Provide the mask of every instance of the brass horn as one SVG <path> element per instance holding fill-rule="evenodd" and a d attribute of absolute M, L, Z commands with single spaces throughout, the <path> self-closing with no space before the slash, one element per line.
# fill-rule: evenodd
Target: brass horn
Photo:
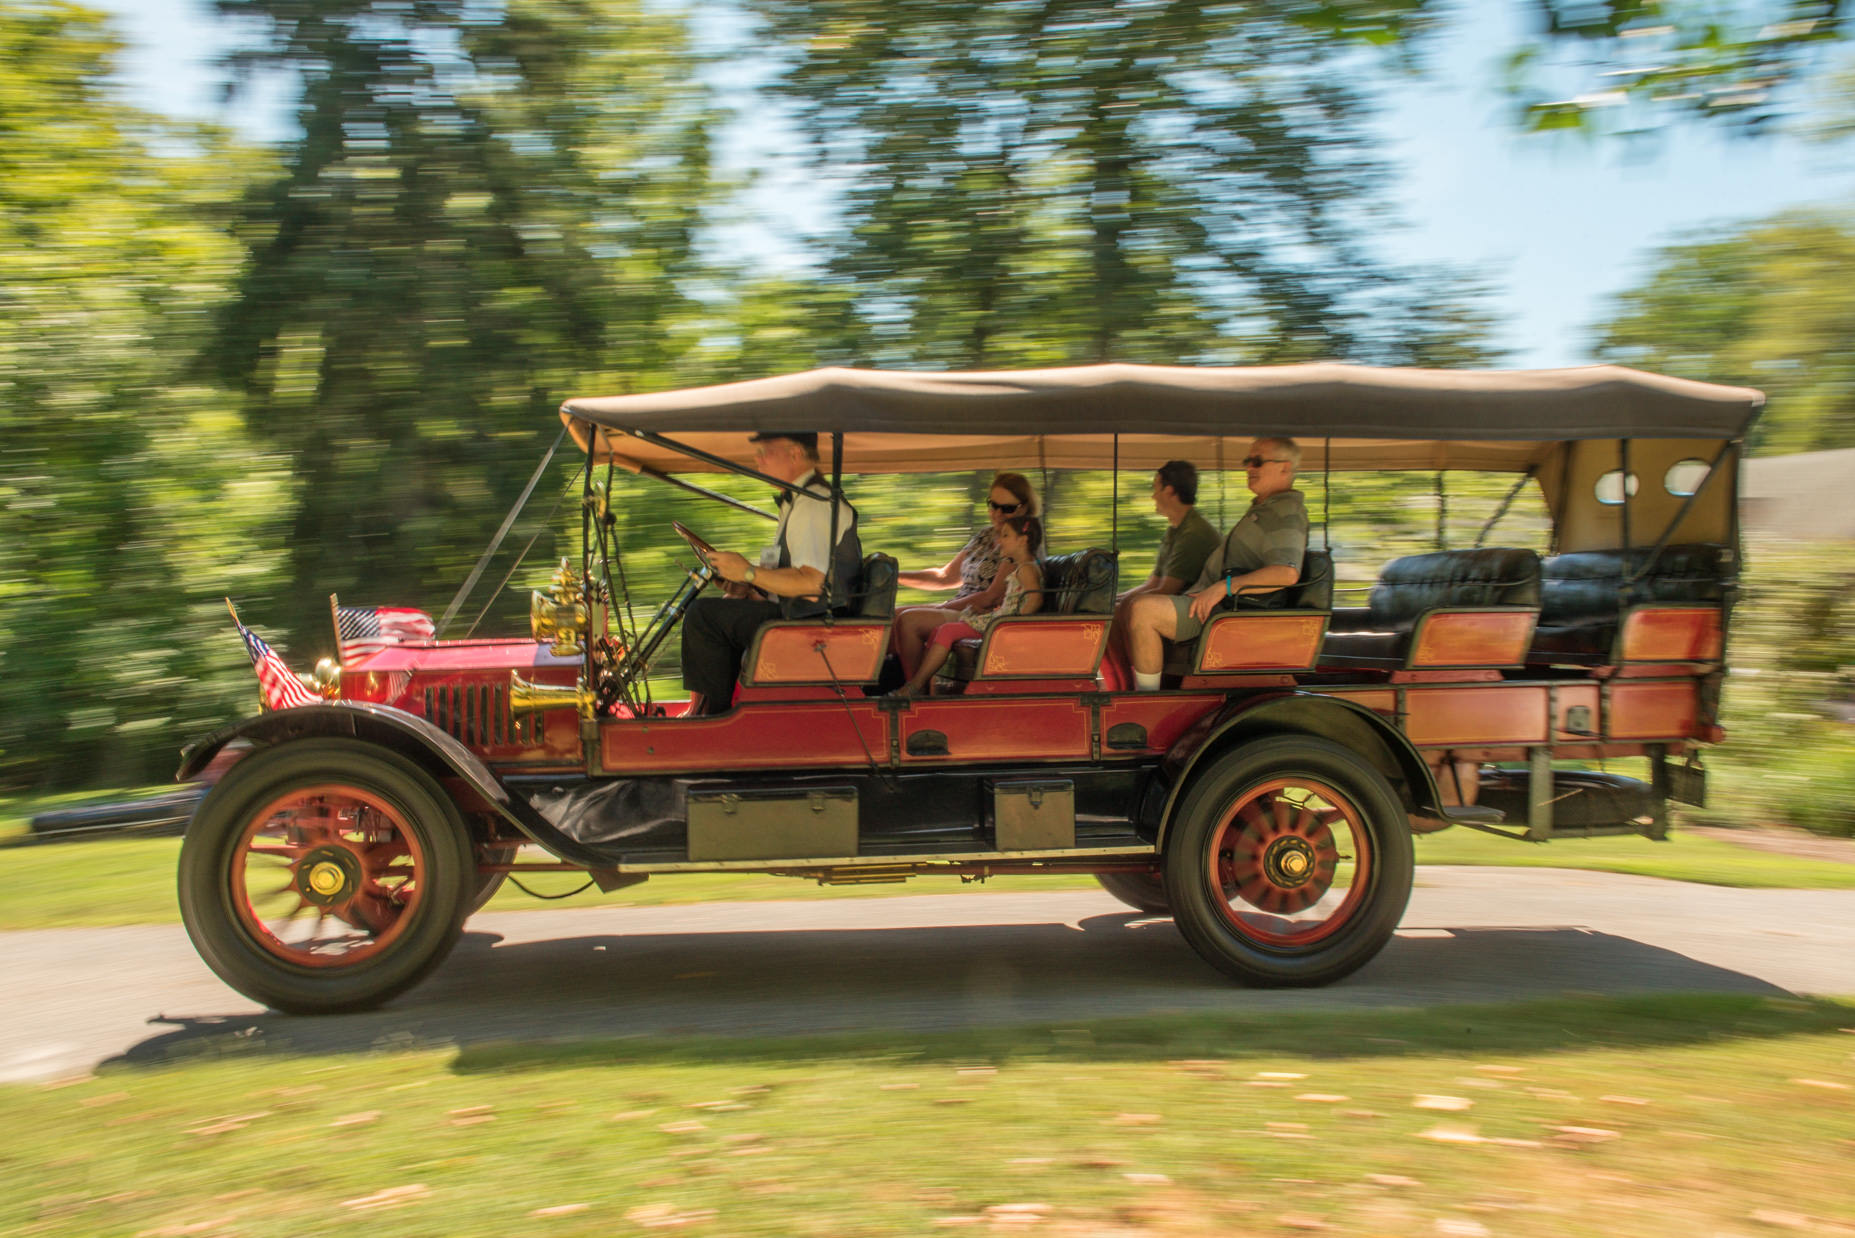
<path fill-rule="evenodd" d="M 510 682 L 510 707 L 513 714 L 520 715 L 558 709 L 575 709 L 582 718 L 592 718 L 594 714 L 594 696 L 583 679 L 572 685 L 538 684 L 524 679 L 512 670 Z"/>

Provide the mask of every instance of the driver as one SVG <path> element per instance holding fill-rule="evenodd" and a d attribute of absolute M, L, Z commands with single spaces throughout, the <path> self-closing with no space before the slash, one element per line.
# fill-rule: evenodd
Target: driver
<path fill-rule="evenodd" d="M 735 552 L 716 551 L 708 557 L 713 568 L 728 586 L 727 596 L 696 598 L 684 618 L 681 657 L 684 686 L 692 693 L 687 716 L 694 717 L 727 712 L 743 658 L 762 624 L 777 619 L 820 615 L 845 602 L 862 558 L 854 508 L 839 494 L 836 499 L 838 540 L 831 545 L 832 489 L 819 472 L 818 434 L 784 430 L 756 432 L 749 441 L 755 444 L 755 467 L 769 477 L 800 486 L 800 492 L 780 491 L 777 537 L 754 564 Z M 832 577 L 832 597 L 828 603 L 821 594 L 828 569 Z"/>

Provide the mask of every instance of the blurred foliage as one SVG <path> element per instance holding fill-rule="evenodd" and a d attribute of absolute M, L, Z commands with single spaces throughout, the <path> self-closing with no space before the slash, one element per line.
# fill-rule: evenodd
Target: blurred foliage
<path fill-rule="evenodd" d="M 1489 319 L 1472 278 L 1395 269 L 1367 242 L 1389 222 L 1363 85 L 1378 68 L 1416 58 L 1443 6 L 1434 0 L 1293 0 L 1268 7 L 767 0 L 699 11 L 622 0 L 213 0 L 244 45 L 227 59 L 232 79 L 281 70 L 300 82 L 300 134 L 272 150 L 137 113 L 114 94 L 115 39 L 102 15 L 58 0 L 0 0 L 0 677 L 0 788 L 134 784 L 167 774 L 176 743 L 251 710 L 256 690 L 219 598 L 229 594 L 299 670 L 331 648 L 325 598 L 443 608 L 555 434 L 563 395 L 683 386 L 842 361 L 919 366 L 1020 366 L 1088 361 L 1261 362 L 1327 357 L 1444 366 L 1489 365 Z M 1772 390 L 1767 447 L 1849 442 L 1845 226 L 1801 218 L 1707 239 L 1623 305 L 1605 347 L 1638 363 Z M 779 277 L 713 253 L 712 229 L 739 187 L 712 167 L 717 67 L 691 52 L 690 27 L 745 16 L 738 47 L 779 72 L 771 93 L 795 113 L 842 210 L 819 240 L 817 268 Z M 1509 480 L 1451 476 L 1442 510 L 1430 475 L 1303 478 L 1348 579 L 1367 579 L 1396 554 L 1473 542 Z M 990 474 L 854 480 L 867 545 L 919 568 L 946 562 L 971 533 Z M 523 631 L 524 590 L 580 545 L 574 462 L 556 463 L 452 630 Z M 1119 542 L 1123 587 L 1145 577 L 1161 531 L 1143 477 L 1054 471 L 1034 478 L 1047 502 L 1052 552 Z M 665 531 L 679 517 L 727 546 L 758 547 L 772 525 L 635 479 L 620 479 L 619 530 L 632 592 L 647 608 L 670 591 L 685 552 Z M 1576 21 L 1557 2 L 1541 46 L 1598 48 L 1659 6 L 1582 5 Z M 1227 527 L 1248 501 L 1239 475 L 1205 460 L 1204 511 Z M 1540 545 L 1545 519 L 1529 487 L 1489 543 Z M 1826 25 L 1764 40 L 1802 53 Z M 715 488 L 764 503 L 759 485 L 730 477 Z M 532 541 L 528 566 L 494 588 Z"/>
<path fill-rule="evenodd" d="M 847 291 L 834 330 L 814 356 L 876 365 L 963 368 L 1043 366 L 1106 361 L 1264 363 L 1337 358 L 1395 364 L 1490 364 L 1489 323 L 1466 280 L 1392 269 L 1364 241 L 1388 221 L 1381 189 L 1389 179 L 1367 127 L 1363 44 L 1415 39 L 1430 22 L 1428 3 L 1294 2 L 1267 6 L 1127 5 L 1095 0 L 1033 5 L 964 0 L 749 0 L 775 42 L 779 91 L 793 107 L 823 180 L 842 192 L 838 231 L 828 238 L 822 284 Z"/>
<path fill-rule="evenodd" d="M 119 47 L 98 15 L 69 5 L 37 2 L 0 8 L 0 675 L 7 707 L 0 711 L 0 785 L 142 782 L 167 774 L 175 736 L 205 729 L 250 706 L 253 681 L 217 596 L 246 589 L 273 569 L 281 546 L 272 518 L 292 492 L 284 462 L 248 437 L 227 400 L 188 376 L 186 367 L 238 257 L 214 211 L 265 162 L 211 132 L 158 122 L 114 102 L 109 79 Z"/>
<path fill-rule="evenodd" d="M 1770 403 L 1752 429 L 1754 451 L 1776 453 L 1855 447 L 1855 279 L 1855 220 L 1845 215 L 1788 214 L 1766 221 L 1723 229 L 1660 250 L 1647 280 L 1618 296 L 1616 313 L 1598 328 L 1598 350 L 1604 358 L 1685 377 L 1754 386 L 1766 391 Z"/>
<path fill-rule="evenodd" d="M 1507 66 L 1509 92 L 1519 105 L 1524 126 L 1535 131 L 1643 132 L 1673 118 L 1699 118 L 1753 134 L 1772 128 L 1797 104 L 1797 85 L 1818 70 L 1848 35 L 1848 21 L 1839 0 L 1529 0 L 1536 22 L 1532 35 L 1511 53 Z"/>
<path fill-rule="evenodd" d="M 1748 546 L 1748 571 L 1734 615 L 1729 655 L 1732 666 L 1722 701 L 1729 740 L 1709 757 L 1713 777 L 1708 808 L 1688 812 L 1700 821 L 1788 824 L 1855 838 L 1855 553 L 1855 544 L 1765 542 Z"/>
<path fill-rule="evenodd" d="M 621 390 L 662 380 L 675 321 L 691 308 L 677 282 L 691 271 L 699 215 L 708 196 L 708 110 L 677 22 L 626 0 L 519 0 L 492 8 L 462 0 L 216 0 L 221 14 L 260 21 L 265 36 L 233 57 L 237 68 L 288 67 L 302 78 L 301 136 L 284 150 L 284 169 L 243 196 L 233 228 L 248 253 L 205 355 L 208 374 L 243 393 L 249 427 L 288 458 L 299 483 L 289 521 L 289 575 L 277 607 L 299 636 L 326 631 L 328 591 L 373 603 L 390 583 L 393 600 L 440 611 L 559 427 L 552 410 L 571 389 Z"/>

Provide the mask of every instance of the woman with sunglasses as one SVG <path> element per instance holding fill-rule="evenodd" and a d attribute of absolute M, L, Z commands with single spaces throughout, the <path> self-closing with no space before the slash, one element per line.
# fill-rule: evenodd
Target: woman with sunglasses
<path fill-rule="evenodd" d="M 897 609 L 892 647 L 901 661 L 904 675 L 912 677 L 934 629 L 949 621 L 963 619 L 967 613 L 993 610 L 1002 601 L 1007 579 L 999 570 L 1003 555 L 999 540 L 1000 527 L 1010 518 L 1039 515 L 1039 501 L 1027 478 L 1016 472 L 998 472 L 992 480 L 987 497 L 988 521 L 943 568 L 900 573 L 900 585 L 932 591 L 958 589 L 951 601 L 931 606 L 905 606 Z"/>

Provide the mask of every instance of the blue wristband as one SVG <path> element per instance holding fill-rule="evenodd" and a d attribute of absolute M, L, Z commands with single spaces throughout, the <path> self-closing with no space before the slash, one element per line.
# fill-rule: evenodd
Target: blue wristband
<path fill-rule="evenodd" d="M 1232 596 L 1231 577 L 1225 576 L 1226 592 L 1227 599 Z"/>

